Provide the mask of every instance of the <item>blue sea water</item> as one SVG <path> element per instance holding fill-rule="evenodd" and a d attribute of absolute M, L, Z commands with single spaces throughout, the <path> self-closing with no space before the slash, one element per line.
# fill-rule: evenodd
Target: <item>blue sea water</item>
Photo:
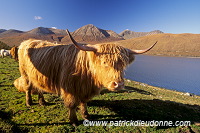
<path fill-rule="evenodd" d="M 192 93 L 198 95 L 200 95 L 200 58 L 194 58 L 174 57 L 169 57 L 153 56 L 141 55 L 137 55 L 135 61 L 129 66 L 125 72 L 125 78 L 140 82 L 141 82 L 154 86 L 170 89 L 179 91 Z"/>

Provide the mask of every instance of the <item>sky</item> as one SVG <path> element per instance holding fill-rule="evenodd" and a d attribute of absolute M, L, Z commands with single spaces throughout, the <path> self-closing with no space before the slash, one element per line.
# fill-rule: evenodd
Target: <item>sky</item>
<path fill-rule="evenodd" d="M 0 0 L 0 29 L 15 29 L 23 31 L 27 31 L 39 27 L 46 27 L 50 28 L 53 27 L 59 29 L 69 29 L 71 32 L 83 26 L 88 24 L 92 24 L 102 29 L 108 30 L 112 30 L 119 33 L 127 29 L 137 32 L 147 32 L 155 30 L 160 30 L 166 33 L 172 33 L 176 34 L 183 33 L 189 33 L 200 34 L 200 0 Z"/>

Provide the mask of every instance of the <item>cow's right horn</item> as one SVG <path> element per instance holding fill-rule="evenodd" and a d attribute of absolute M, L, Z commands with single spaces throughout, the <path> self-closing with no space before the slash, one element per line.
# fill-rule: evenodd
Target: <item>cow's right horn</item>
<path fill-rule="evenodd" d="M 94 47 L 83 45 L 81 44 L 76 42 L 73 38 L 68 30 L 68 28 L 66 31 L 68 34 L 71 40 L 76 47 L 81 50 L 86 51 L 92 51 L 96 52 L 98 50 Z"/>
<path fill-rule="evenodd" d="M 142 50 L 130 50 L 129 48 L 129 53 L 134 54 L 141 54 L 145 53 L 150 50 L 156 45 L 157 41 L 152 45 L 152 46 L 146 49 Z"/>

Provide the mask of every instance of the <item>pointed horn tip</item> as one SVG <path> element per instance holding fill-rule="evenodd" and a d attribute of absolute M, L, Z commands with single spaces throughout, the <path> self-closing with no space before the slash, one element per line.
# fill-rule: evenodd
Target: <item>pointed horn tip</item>
<path fill-rule="evenodd" d="M 149 49 L 148 48 L 146 52 L 150 50 L 156 45 L 158 41 L 156 41 Z"/>
<path fill-rule="evenodd" d="M 150 47 L 152 48 L 156 45 L 158 41 L 157 41 Z"/>
<path fill-rule="evenodd" d="M 69 35 L 70 33 L 68 29 L 67 28 L 66 31 Z"/>

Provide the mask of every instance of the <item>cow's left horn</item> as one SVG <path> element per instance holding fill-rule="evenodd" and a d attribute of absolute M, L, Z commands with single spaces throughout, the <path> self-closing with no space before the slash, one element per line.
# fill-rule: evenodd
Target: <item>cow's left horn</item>
<path fill-rule="evenodd" d="M 81 50 L 86 51 L 92 51 L 96 52 L 98 50 L 94 47 L 83 45 L 81 44 L 76 42 L 73 38 L 68 30 L 68 28 L 66 31 L 68 34 L 71 40 L 76 47 Z"/>
<path fill-rule="evenodd" d="M 142 54 L 150 50 L 156 45 L 157 41 L 152 45 L 152 46 L 146 49 L 142 50 L 130 50 L 129 48 L 129 53 L 134 54 Z"/>

